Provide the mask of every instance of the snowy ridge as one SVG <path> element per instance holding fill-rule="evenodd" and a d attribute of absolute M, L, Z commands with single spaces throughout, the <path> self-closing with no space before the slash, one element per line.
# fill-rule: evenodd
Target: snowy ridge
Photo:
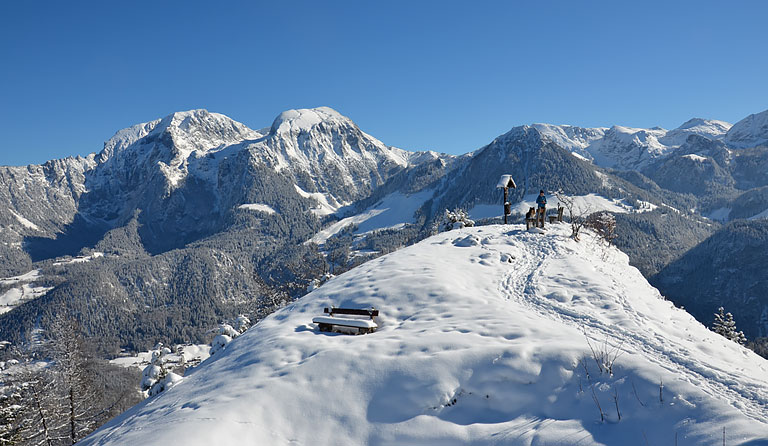
<path fill-rule="evenodd" d="M 729 145 L 740 148 L 750 147 L 768 143 L 768 110 L 756 114 L 752 114 L 733 125 L 725 137 L 725 142 Z"/>
<path fill-rule="evenodd" d="M 116 154 L 121 152 L 140 139 L 148 135 L 161 121 L 161 119 L 157 119 L 149 122 L 137 124 L 127 128 L 119 130 L 109 140 L 104 143 L 104 148 L 99 154 L 98 159 L 101 164 Z"/>
<path fill-rule="evenodd" d="M 600 166 L 628 170 L 641 170 L 657 159 L 672 154 L 674 150 L 684 144 L 690 135 L 698 135 L 714 140 L 722 140 L 732 125 L 723 121 L 693 118 L 675 129 L 669 131 L 658 127 L 650 129 L 632 128 L 617 125 L 610 128 L 584 128 L 567 125 L 535 124 L 531 126 L 539 132 L 545 140 L 551 141 L 569 151 Z"/>
<path fill-rule="evenodd" d="M 660 139 L 663 144 L 671 146 L 678 146 L 684 144 L 689 135 L 698 135 L 715 140 L 719 140 L 723 139 L 728 131 L 733 125 L 724 121 L 694 118 L 686 122 L 676 129 L 667 132 L 665 136 Z"/>
<path fill-rule="evenodd" d="M 202 445 L 247 442 L 258 444 L 470 444 L 623 445 L 674 444 L 720 445 L 725 427 L 727 445 L 768 443 L 768 362 L 711 331 L 661 297 L 619 251 L 588 240 L 577 243 L 568 238 L 568 225 L 551 225 L 545 234 L 526 233 L 518 226 L 490 226 L 446 232 L 363 265 L 332 280 L 295 303 L 260 322 L 164 394 L 149 399 L 116 418 L 83 441 L 83 445 L 162 444 Z M 319 333 L 310 320 L 329 305 L 379 308 L 378 332 L 360 336 Z M 609 373 L 597 370 L 586 339 L 599 351 L 602 344 L 621 353 Z"/>
<path fill-rule="evenodd" d="M 538 123 L 532 125 L 542 136 L 551 141 L 570 151 L 575 152 L 583 156 L 585 155 L 585 150 L 595 141 L 604 137 L 608 128 L 584 128 L 567 125 L 555 125 Z"/>
<path fill-rule="evenodd" d="M 339 125 L 353 125 L 349 119 L 329 107 L 320 107 L 312 109 L 293 109 L 282 112 L 274 121 L 271 127 L 270 133 L 298 133 L 311 131 L 313 127 L 324 122 Z"/>
<path fill-rule="evenodd" d="M 253 140 L 263 137 L 260 133 L 256 132 L 224 115 L 201 109 L 173 113 L 161 119 L 133 126 L 119 131 L 108 141 L 99 156 L 100 163 L 107 166 L 107 176 L 111 176 L 110 171 L 129 172 L 139 167 L 145 169 L 159 168 L 165 178 L 169 188 L 174 189 L 188 176 L 190 162 L 207 154 L 249 140 Z M 199 176 L 206 177 L 206 172 L 198 172 Z"/>

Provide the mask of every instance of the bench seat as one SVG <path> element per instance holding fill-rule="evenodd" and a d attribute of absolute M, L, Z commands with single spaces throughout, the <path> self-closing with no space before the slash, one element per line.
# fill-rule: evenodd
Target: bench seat
<path fill-rule="evenodd" d="M 312 323 L 335 325 L 343 326 L 374 329 L 379 326 L 372 320 L 368 319 L 360 319 L 344 318 L 324 316 L 317 316 L 312 319 Z"/>

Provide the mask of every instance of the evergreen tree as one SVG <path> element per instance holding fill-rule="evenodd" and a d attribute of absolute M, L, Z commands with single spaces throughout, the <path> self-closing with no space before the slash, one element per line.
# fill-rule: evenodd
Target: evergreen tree
<path fill-rule="evenodd" d="M 146 396 L 154 396 L 170 388 L 183 378 L 166 367 L 167 355 L 171 353 L 170 348 L 164 347 L 162 343 L 158 343 L 152 353 L 150 364 L 143 370 L 140 386 L 142 391 L 146 392 Z"/>
<path fill-rule="evenodd" d="M 714 314 L 715 318 L 713 325 L 712 330 L 726 338 L 743 346 L 746 342 L 746 338 L 742 331 L 737 331 L 735 322 L 731 313 L 725 313 L 723 307 L 719 307 L 718 312 Z"/>
<path fill-rule="evenodd" d="M 445 231 L 449 231 L 454 229 L 466 227 L 473 227 L 476 223 L 470 219 L 468 214 L 464 209 L 457 208 L 452 211 L 445 210 L 443 226 Z"/>

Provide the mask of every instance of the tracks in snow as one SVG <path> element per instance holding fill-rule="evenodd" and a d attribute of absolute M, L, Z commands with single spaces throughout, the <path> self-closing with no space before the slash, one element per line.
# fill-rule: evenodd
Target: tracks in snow
<path fill-rule="evenodd" d="M 612 298 L 620 306 L 634 326 L 634 330 L 608 323 L 589 311 L 581 310 L 568 303 L 563 303 L 542 295 L 539 291 L 543 272 L 550 263 L 555 261 L 562 249 L 551 235 L 523 234 L 515 240 L 516 247 L 525 254 L 516 260 L 514 268 L 503 278 L 499 286 L 501 295 L 522 305 L 547 318 L 558 320 L 569 326 L 575 327 L 599 343 L 602 339 L 615 340 L 614 344 L 623 343 L 622 350 L 639 353 L 662 368 L 697 387 L 711 397 L 726 400 L 748 417 L 764 423 L 768 421 L 768 386 L 763 382 L 753 381 L 749 387 L 739 384 L 743 379 L 733 373 L 699 361 L 689 355 L 689 349 L 679 343 L 670 343 L 668 338 L 652 331 L 653 321 L 635 309 L 627 299 L 627 290 L 614 280 L 611 286 Z"/>

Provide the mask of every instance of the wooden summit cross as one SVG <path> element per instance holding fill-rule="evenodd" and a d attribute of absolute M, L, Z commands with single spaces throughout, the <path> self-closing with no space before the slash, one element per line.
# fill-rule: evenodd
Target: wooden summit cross
<path fill-rule="evenodd" d="M 496 187 L 499 188 L 503 188 L 503 216 L 504 224 L 507 224 L 507 219 L 508 215 L 511 215 L 511 205 L 508 201 L 508 188 L 516 188 L 516 185 L 511 175 L 507 174 L 502 175 Z"/>

